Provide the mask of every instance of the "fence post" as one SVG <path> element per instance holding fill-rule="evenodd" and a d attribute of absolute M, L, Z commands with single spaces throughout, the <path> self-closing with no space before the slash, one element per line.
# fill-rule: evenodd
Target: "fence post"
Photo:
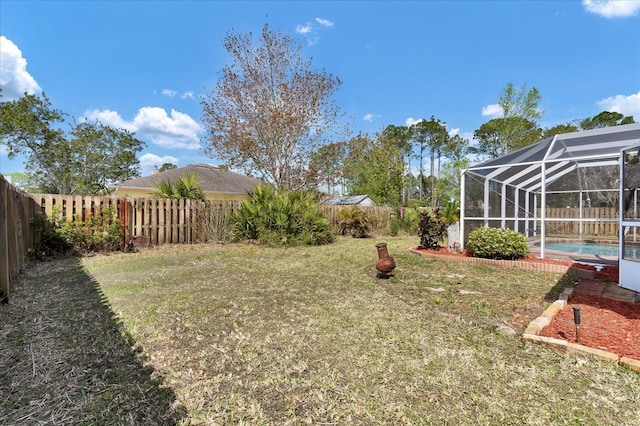
<path fill-rule="evenodd" d="M 0 302 L 7 303 L 8 301 L 10 282 L 8 242 L 8 203 L 9 189 L 8 184 L 3 177 L 0 181 Z"/>
<path fill-rule="evenodd" d="M 130 216 L 130 207 L 128 199 L 118 199 L 117 212 L 119 221 L 121 222 L 121 232 L 123 243 L 123 247 L 125 251 L 128 251 L 129 242 L 131 239 Z"/>

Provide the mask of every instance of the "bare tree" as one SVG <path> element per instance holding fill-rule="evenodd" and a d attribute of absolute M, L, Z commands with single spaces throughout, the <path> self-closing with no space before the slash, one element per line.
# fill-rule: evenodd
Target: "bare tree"
<path fill-rule="evenodd" d="M 300 44 L 281 32 L 271 31 L 266 24 L 256 44 L 252 34 L 228 33 L 223 43 L 232 61 L 221 70 L 221 76 L 214 90 L 202 99 L 203 113 L 202 120 L 208 133 L 204 145 L 205 154 L 219 157 L 231 167 L 238 167 L 250 173 L 258 174 L 277 188 L 290 190 L 304 187 L 309 179 L 308 166 L 312 154 L 321 143 L 325 142 L 325 136 L 329 130 L 335 130 L 340 113 L 332 98 L 342 81 L 323 70 L 319 71 L 312 69 L 311 60 L 302 59 Z"/>

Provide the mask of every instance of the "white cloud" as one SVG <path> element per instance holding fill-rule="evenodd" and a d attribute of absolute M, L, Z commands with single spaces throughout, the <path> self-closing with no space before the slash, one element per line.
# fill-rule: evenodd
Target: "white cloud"
<path fill-rule="evenodd" d="M 136 132 L 137 128 L 133 124 L 128 122 L 122 118 L 118 112 L 109 110 L 90 110 L 83 113 L 83 118 L 92 121 L 98 121 L 102 123 L 111 127 L 125 129 L 132 132 Z"/>
<path fill-rule="evenodd" d="M 315 18 L 315 21 L 321 25 L 325 27 L 330 27 L 334 25 L 335 24 L 331 21 L 321 18 Z"/>
<path fill-rule="evenodd" d="M 172 109 L 170 117 L 163 108 L 155 107 L 144 107 L 139 109 L 135 118 L 131 121 L 124 120 L 117 112 L 108 110 L 99 111 L 95 110 L 87 111 L 83 116 L 90 120 L 98 120 L 104 124 L 119 128 L 123 128 L 136 133 L 137 137 L 149 139 L 153 143 L 167 148 L 182 149 L 200 149 L 198 134 L 202 129 L 198 123 L 187 114 Z"/>
<path fill-rule="evenodd" d="M 165 89 L 160 93 L 165 96 L 172 98 L 177 96 L 181 99 L 195 99 L 193 91 L 187 91 L 181 94 L 178 91 L 170 89 Z"/>
<path fill-rule="evenodd" d="M 607 18 L 614 18 L 635 16 L 640 10 L 640 1 L 636 0 L 583 0 L 582 3 L 586 11 Z"/>
<path fill-rule="evenodd" d="M 198 133 L 201 129 L 198 123 L 187 114 L 182 113 L 172 109 L 170 117 L 163 108 L 155 107 L 144 107 L 139 110 L 133 121 L 134 126 L 138 129 L 137 131 L 140 135 L 148 137 L 152 142 L 158 145 L 169 148 L 200 149 Z"/>
<path fill-rule="evenodd" d="M 460 129 L 458 128 L 453 128 L 448 131 L 448 135 L 451 137 L 452 137 L 459 134 L 460 133 Z"/>
<path fill-rule="evenodd" d="M 296 26 L 296 32 L 303 35 L 307 41 L 307 44 L 310 46 L 317 44 L 319 40 L 319 36 L 316 28 L 312 23 L 308 22 L 304 24 L 305 25 L 300 24 Z M 315 18 L 315 22 L 321 26 L 326 28 L 334 25 L 333 22 L 326 19 L 320 18 Z"/>
<path fill-rule="evenodd" d="M 177 90 L 165 89 L 162 92 L 163 95 L 170 98 L 173 98 L 177 96 L 181 99 L 195 99 L 194 93 L 190 90 L 188 90 L 185 92 L 181 94 Z"/>
<path fill-rule="evenodd" d="M 498 104 L 491 104 L 482 108 L 482 116 L 489 116 L 493 118 L 503 117 L 503 111 L 500 105 Z"/>
<path fill-rule="evenodd" d="M 417 119 L 417 120 L 412 117 L 410 117 L 405 120 L 405 123 L 408 128 L 409 127 L 422 121 L 424 120 L 422 119 Z"/>
<path fill-rule="evenodd" d="M 373 122 L 374 120 L 375 119 L 381 117 L 381 116 L 382 115 L 369 113 L 363 116 L 363 120 L 369 122 Z"/>
<path fill-rule="evenodd" d="M 20 98 L 24 93 L 33 94 L 42 90 L 33 77 L 27 71 L 27 60 L 23 58 L 21 50 L 10 40 L 4 36 L 0 36 L 0 88 L 2 88 L 2 101 L 11 101 Z"/>
<path fill-rule="evenodd" d="M 179 160 L 175 157 L 167 155 L 161 157 L 157 155 L 150 153 L 144 153 L 139 159 L 141 167 L 145 169 L 150 169 L 156 166 L 161 166 L 165 163 L 171 163 L 177 165 Z"/>
<path fill-rule="evenodd" d="M 603 111 L 617 112 L 627 116 L 632 116 L 636 122 L 640 122 L 640 90 L 638 93 L 629 95 L 630 96 L 618 95 L 614 96 L 598 101 L 597 104 Z"/>
<path fill-rule="evenodd" d="M 296 28 L 296 32 L 300 34 L 304 34 L 305 35 L 311 33 L 311 32 L 313 29 L 312 25 L 309 23 L 308 23 L 304 25 L 297 25 Z"/>

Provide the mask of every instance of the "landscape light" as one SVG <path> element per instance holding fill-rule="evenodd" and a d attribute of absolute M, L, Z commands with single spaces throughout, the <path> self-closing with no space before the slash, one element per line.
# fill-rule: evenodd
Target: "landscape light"
<path fill-rule="evenodd" d="M 579 343 L 579 331 L 581 319 L 580 316 L 580 309 L 582 309 L 578 306 L 574 306 L 573 308 L 574 316 L 574 321 L 576 329 L 576 336 L 575 341 Z"/>

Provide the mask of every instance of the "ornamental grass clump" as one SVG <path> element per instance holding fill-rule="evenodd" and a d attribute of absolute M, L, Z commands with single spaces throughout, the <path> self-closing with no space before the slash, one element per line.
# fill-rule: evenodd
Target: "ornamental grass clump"
<path fill-rule="evenodd" d="M 234 234 L 237 239 L 254 240 L 267 246 L 284 246 L 317 245 L 331 243 L 334 239 L 328 219 L 311 193 L 305 192 L 290 192 L 282 191 L 276 192 L 272 186 L 257 186 L 248 196 L 231 218 Z"/>
<path fill-rule="evenodd" d="M 525 257 L 529 252 L 529 246 L 525 235 L 521 233 L 509 229 L 491 228 L 477 228 L 470 233 L 466 246 L 471 253 L 473 257 L 477 257 L 493 259 L 513 260 Z"/>
<path fill-rule="evenodd" d="M 349 207 L 343 207 L 339 213 L 339 218 L 340 234 L 344 236 L 348 234 L 355 238 L 364 238 L 368 237 L 371 230 L 374 218 L 358 206 L 351 206 Z"/>

